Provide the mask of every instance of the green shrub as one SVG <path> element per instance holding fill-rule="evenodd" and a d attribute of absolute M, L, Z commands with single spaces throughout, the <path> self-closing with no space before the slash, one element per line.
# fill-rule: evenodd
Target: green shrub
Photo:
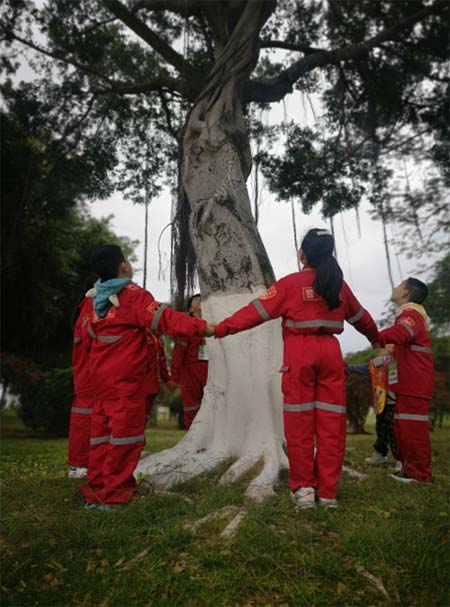
<path fill-rule="evenodd" d="M 18 410 L 19 415 L 25 425 L 33 429 L 41 429 L 57 436 L 67 436 L 68 432 L 71 406 L 73 398 L 73 378 L 71 368 L 55 368 L 42 371 L 33 363 L 15 356 L 1 354 L 1 380 L 3 384 L 8 386 L 9 390 L 18 396 L 19 405 Z"/>

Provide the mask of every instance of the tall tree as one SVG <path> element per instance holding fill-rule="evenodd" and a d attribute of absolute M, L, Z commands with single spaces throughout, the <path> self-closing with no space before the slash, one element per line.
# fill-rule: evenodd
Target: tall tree
<path fill-rule="evenodd" d="M 362 138 L 370 138 L 370 156 L 366 161 L 374 175 L 383 175 L 378 160 L 383 147 L 407 135 L 408 129 L 420 130 L 415 112 L 395 112 L 383 102 L 391 93 L 394 100 L 417 102 L 416 88 L 419 82 L 431 91 L 423 100 L 433 117 L 429 122 L 431 137 L 442 127 L 434 118 L 435 103 L 446 84 L 442 75 L 447 31 L 447 1 L 439 0 L 354 1 L 276 0 L 139 0 L 125 4 L 117 0 L 104 0 L 95 12 L 87 0 L 76 4 L 62 0 L 50 0 L 42 10 L 25 3 L 10 2 L 3 32 L 13 54 L 20 44 L 39 53 L 67 94 L 99 104 L 110 98 L 105 121 L 124 143 L 132 123 L 129 108 L 148 116 L 152 113 L 152 142 L 160 141 L 158 152 L 174 160 L 174 147 L 162 133 L 172 136 L 178 145 L 178 203 L 175 236 L 178 254 L 175 270 L 182 295 L 195 255 L 206 316 L 216 321 L 269 286 L 275 278 L 252 215 L 246 184 L 252 166 L 246 117 L 255 105 L 278 102 L 295 89 L 320 94 L 331 124 L 341 123 L 336 137 L 348 139 L 353 157 Z M 210 347 L 210 380 L 201 412 L 186 439 L 171 451 L 142 464 L 141 468 L 168 483 L 205 470 L 230 457 L 239 458 L 223 477 L 231 481 L 263 457 L 265 464 L 259 476 L 249 485 L 248 494 L 258 499 L 272 492 L 280 466 L 286 462 L 281 449 L 282 431 L 278 366 L 281 361 L 279 323 L 270 323 L 252 332 Z M 346 185 L 348 168 L 341 166 L 341 176 L 332 181 L 337 193 L 332 203 L 338 208 L 347 204 L 341 197 L 353 191 Z M 123 155 L 133 159 L 133 147 L 123 146 Z M 47 36 L 45 47 L 36 36 L 37 28 Z M 377 84 L 382 83 L 390 82 L 386 93 Z M 121 117 L 116 130 L 113 116 Z M 378 188 L 378 205 L 384 203 Z M 281 56 L 270 54 L 276 48 Z M 140 127 L 142 141 L 146 130 Z"/>

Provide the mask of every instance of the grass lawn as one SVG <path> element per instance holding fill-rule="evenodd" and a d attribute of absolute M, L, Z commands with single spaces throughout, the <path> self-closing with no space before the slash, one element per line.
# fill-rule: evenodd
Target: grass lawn
<path fill-rule="evenodd" d="M 175 496 L 154 496 L 113 512 L 84 511 L 78 489 L 82 481 L 66 479 L 66 440 L 51 439 L 22 428 L 16 418 L 8 414 L 2 418 L 1 520 L 2 524 L 2 605 L 21 606 L 156 606 L 160 607 L 343 606 L 399 605 L 425 607 L 449 605 L 448 427 L 432 433 L 434 483 L 427 486 L 401 484 L 385 477 L 390 468 L 369 470 L 361 462 L 371 451 L 373 435 L 349 436 L 347 464 L 371 474 L 366 481 L 343 476 L 340 487 L 340 509 L 336 512 L 319 509 L 298 512 L 288 501 L 287 474 L 283 474 L 275 496 L 258 505 L 242 497 L 249 477 L 231 486 L 219 486 L 216 481 L 224 469 L 177 487 L 176 492 L 192 501 Z M 249 511 L 235 537 L 227 542 L 219 537 L 228 519 L 210 521 L 193 532 L 183 526 L 227 505 L 245 506 Z M 169 427 L 148 430 L 148 449 L 157 450 L 174 445 L 184 433 Z M 376 588 L 380 577 L 385 591 Z"/>

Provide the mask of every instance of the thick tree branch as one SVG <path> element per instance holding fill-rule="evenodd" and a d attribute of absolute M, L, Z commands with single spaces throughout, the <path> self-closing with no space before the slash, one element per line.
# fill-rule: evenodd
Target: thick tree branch
<path fill-rule="evenodd" d="M 175 68 L 188 83 L 192 91 L 188 98 L 195 97 L 195 92 L 199 92 L 201 85 L 202 75 L 195 70 L 190 64 L 163 39 L 149 28 L 146 24 L 141 21 L 118 0 L 103 0 L 103 4 L 109 10 L 130 29 L 150 46 Z"/>
<path fill-rule="evenodd" d="M 179 14 L 185 17 L 195 15 L 199 16 L 202 2 L 199 0 L 138 0 L 131 4 L 131 9 L 133 12 L 137 12 L 143 9 L 150 11 L 167 11 Z"/>
<path fill-rule="evenodd" d="M 244 93 L 244 102 L 269 102 L 280 101 L 287 94 L 292 92 L 294 83 L 304 75 L 319 67 L 338 64 L 343 61 L 355 58 L 378 46 L 383 42 L 394 39 L 401 33 L 432 14 L 448 11 L 448 0 L 438 0 L 432 5 L 400 21 L 393 26 L 382 31 L 363 43 L 329 51 L 318 52 L 307 56 L 294 63 L 290 67 L 283 71 L 277 76 L 266 81 L 250 81 L 246 83 Z"/>
<path fill-rule="evenodd" d="M 277 40 L 270 40 L 266 39 L 261 41 L 260 46 L 262 48 L 278 48 L 288 50 L 301 52 L 307 55 L 317 53 L 326 52 L 326 50 L 318 48 L 305 45 L 294 44 L 283 41 Z"/>
<path fill-rule="evenodd" d="M 181 79 L 174 78 L 166 74 L 162 74 L 150 81 L 137 83 L 131 82 L 125 82 L 109 81 L 110 86 L 103 88 L 93 88 L 91 92 L 99 95 L 112 94 L 132 95 L 143 94 L 151 92 L 165 91 L 176 92 L 185 98 L 192 92 L 185 81 Z"/>

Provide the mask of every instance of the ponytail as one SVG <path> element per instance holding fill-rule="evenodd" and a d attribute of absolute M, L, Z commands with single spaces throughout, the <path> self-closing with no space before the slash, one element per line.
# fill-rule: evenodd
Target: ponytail
<path fill-rule="evenodd" d="M 315 269 L 315 279 L 313 285 L 315 292 L 325 300 L 329 309 L 332 310 L 340 306 L 340 295 L 343 279 L 343 273 L 338 263 L 333 255 L 334 245 L 334 238 L 328 231 L 324 230 L 313 229 L 308 231 L 302 242 L 301 248 L 303 251 L 310 266 Z"/>

